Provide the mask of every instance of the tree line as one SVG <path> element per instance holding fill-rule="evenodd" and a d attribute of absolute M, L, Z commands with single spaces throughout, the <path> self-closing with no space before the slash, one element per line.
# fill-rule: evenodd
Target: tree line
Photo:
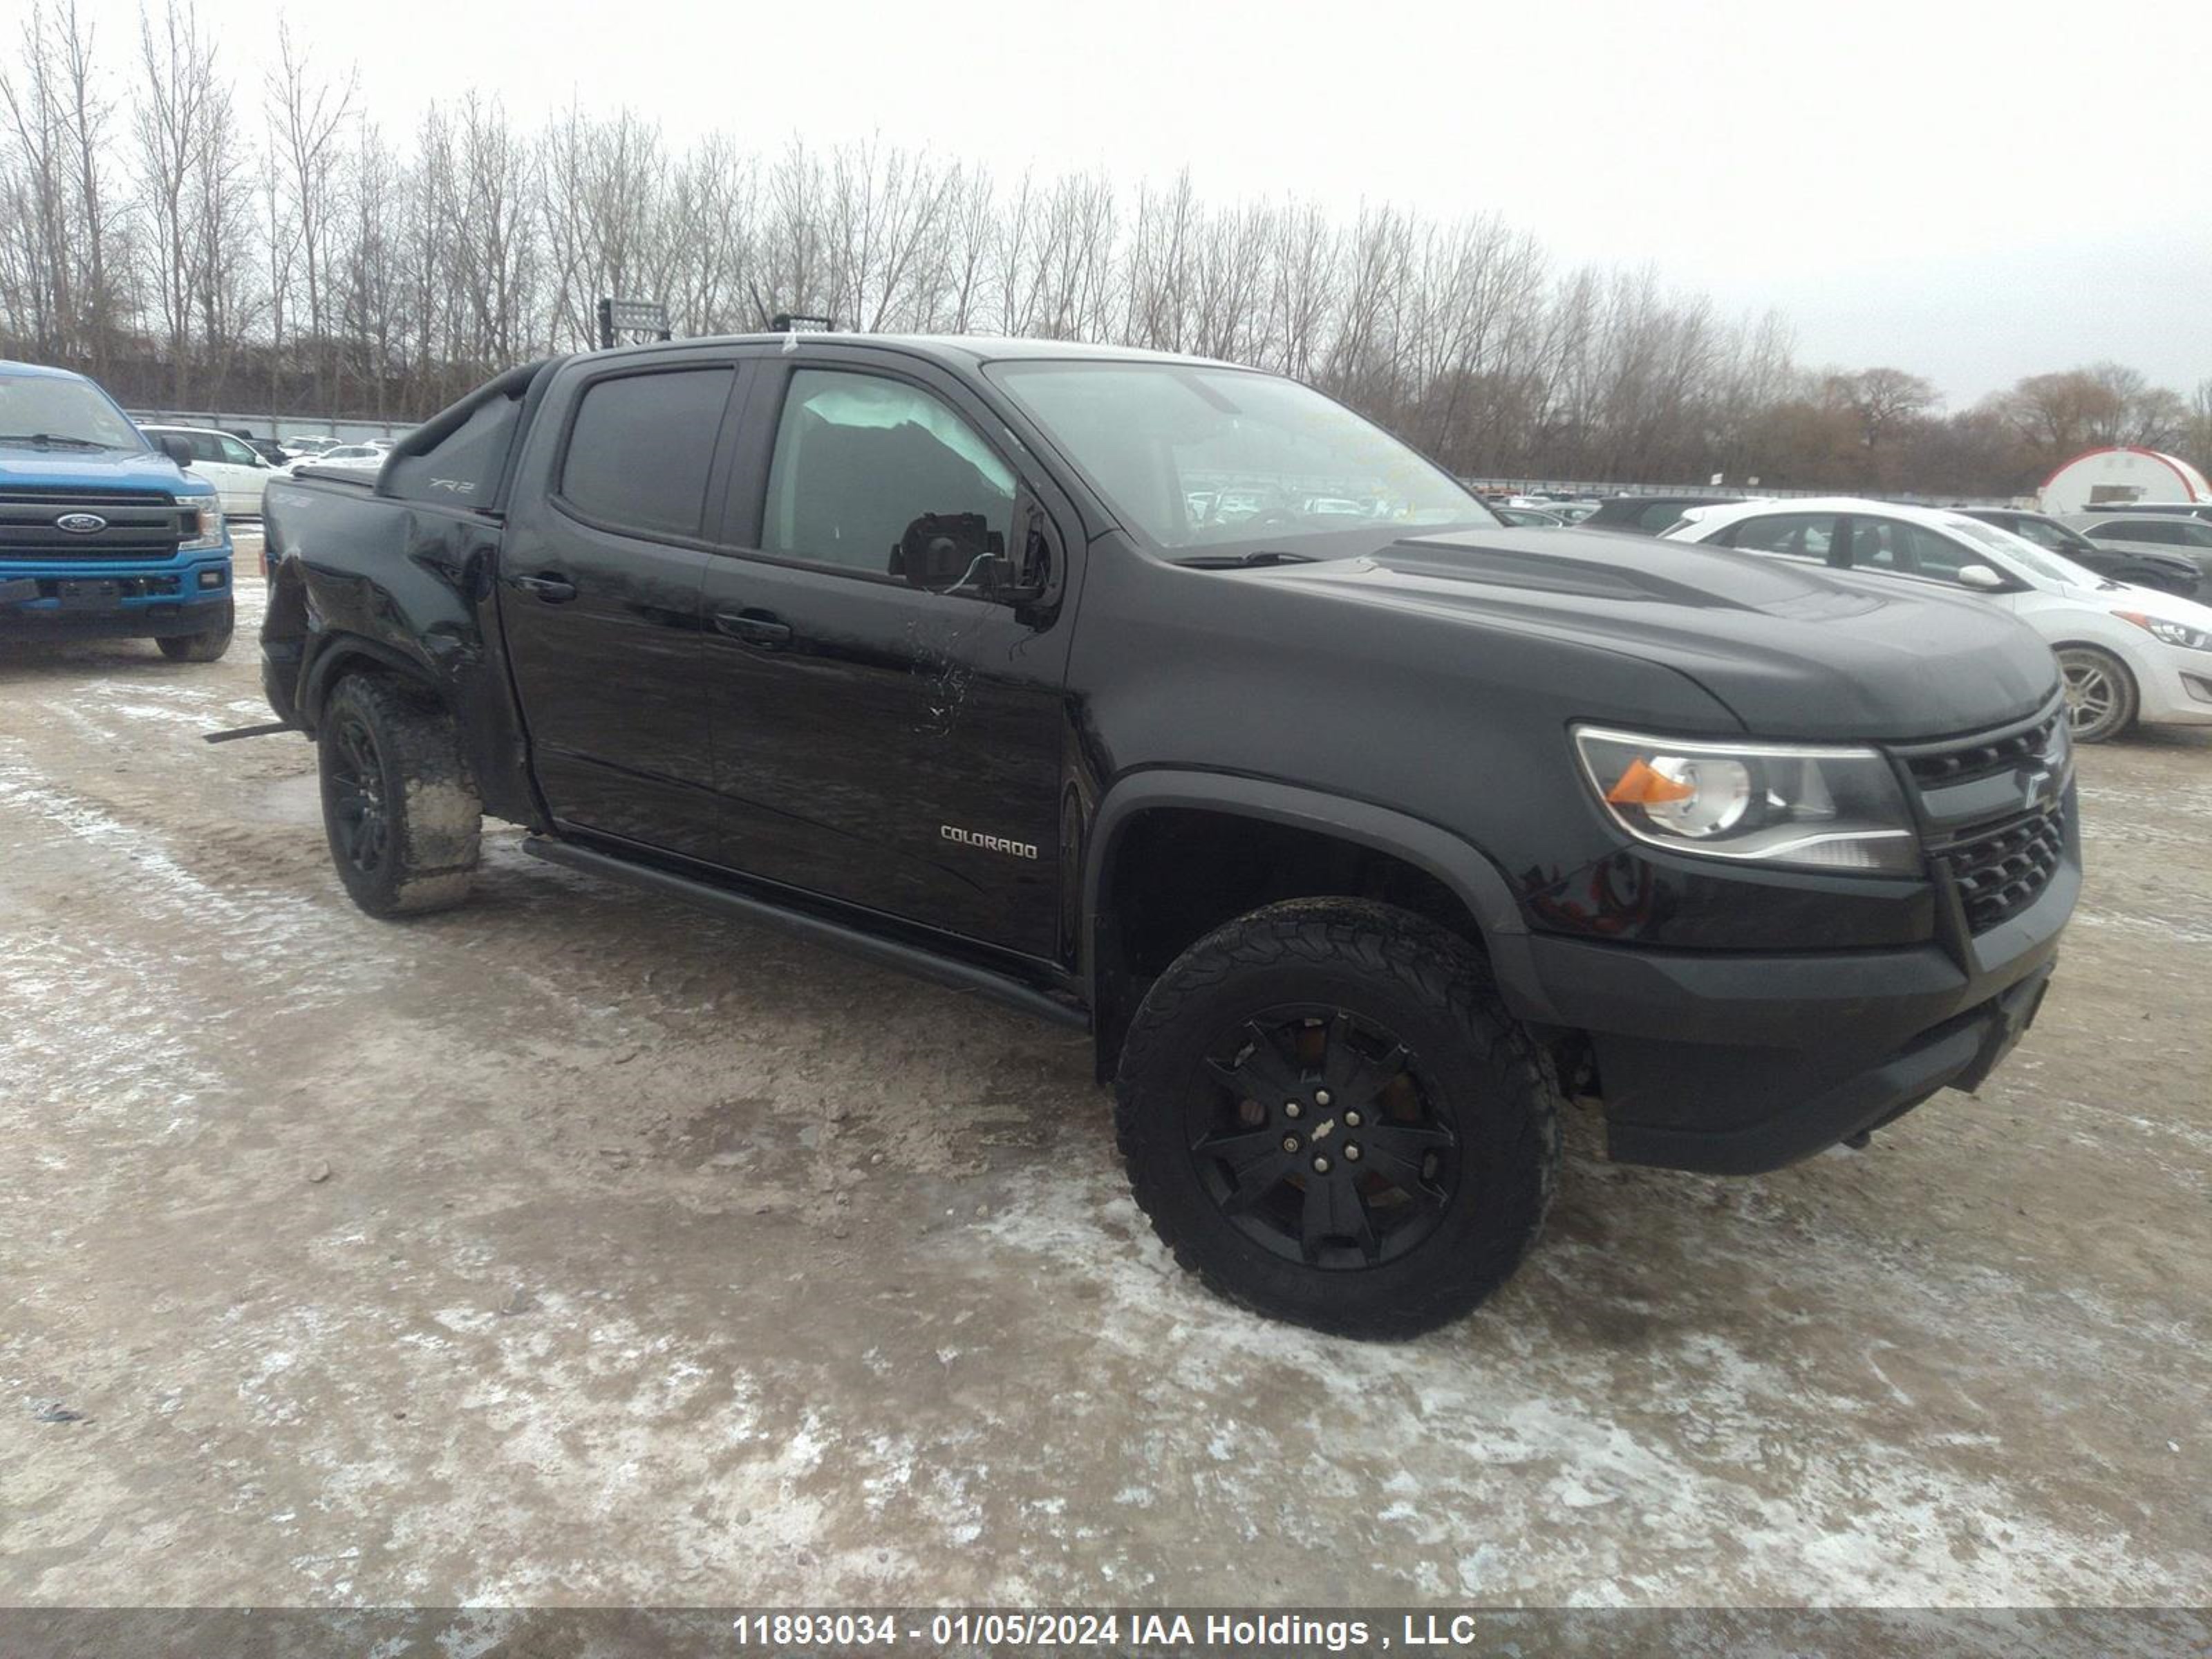
<path fill-rule="evenodd" d="M 410 134 L 392 136 L 368 114 L 354 71 L 313 60 L 279 23 L 276 67 L 256 85 L 234 82 L 192 0 L 163 0 L 126 39 L 97 27 L 70 0 L 36 0 L 0 77 L 0 353 L 85 370 L 131 404 L 419 419 L 506 366 L 594 343 L 601 295 L 659 301 L 681 335 L 750 331 L 780 311 L 831 315 L 842 328 L 1074 337 L 1197 353 L 1284 372 L 1330 391 L 1465 476 L 1652 481 L 1702 480 L 1945 495 L 2021 493 L 2057 460 L 2098 442 L 2145 442 L 2212 465 L 2212 381 L 2186 397 L 2110 362 L 2034 376 L 1971 408 L 1951 412 L 1927 379 L 1893 368 L 1813 369 L 1799 364 L 1784 319 L 1723 317 L 1708 297 L 1668 290 L 1652 270 L 1559 269 L 1533 235 L 1487 214 L 1446 219 L 1385 204 L 1340 217 L 1303 200 L 1208 202 L 1188 175 L 1123 189 L 1097 173 L 1012 176 L 884 139 L 750 154 L 719 135 L 678 150 L 641 116 L 568 110 L 532 129 L 481 97 L 430 107 Z"/>

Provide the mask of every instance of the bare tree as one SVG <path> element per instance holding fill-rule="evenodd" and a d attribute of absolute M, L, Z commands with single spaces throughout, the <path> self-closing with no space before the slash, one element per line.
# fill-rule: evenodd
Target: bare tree
<path fill-rule="evenodd" d="M 96 370 L 131 398 L 210 408 L 248 384 L 271 410 L 421 416 L 508 363 L 592 343 L 601 296 L 659 300 L 686 334 L 757 328 L 781 311 L 825 313 L 860 329 L 1006 332 L 1130 343 L 1255 363 L 1313 381 L 1465 474 L 1690 480 L 1712 472 L 1775 484 L 2008 494 L 2031 487 L 2039 468 L 2094 441 L 2172 446 L 2212 463 L 2212 384 L 2185 399 L 2118 363 L 2033 376 L 1972 410 L 1945 416 L 1931 385 L 1904 368 L 1804 372 L 1781 319 L 1723 320 L 1702 295 L 1667 293 L 1651 270 L 1552 272 L 1537 241 L 1489 215 L 1442 221 L 1387 203 L 1344 219 L 1301 200 L 1207 201 L 1188 172 L 1124 191 L 1092 173 L 1010 179 L 884 138 L 752 155 L 720 135 L 673 150 L 647 118 L 571 108 L 534 132 L 519 132 L 498 104 L 473 96 L 432 109 L 397 143 L 358 119 L 355 75 L 321 73 L 279 26 L 276 70 L 264 79 L 265 143 L 243 131 L 195 0 L 151 0 L 128 75 L 106 79 L 79 0 L 36 0 L 0 75 L 0 349 Z"/>
<path fill-rule="evenodd" d="M 278 23 L 279 66 L 268 79 L 272 158 L 292 222 L 296 228 L 301 274 L 304 281 L 315 398 L 325 407 L 331 407 L 339 391 L 340 361 L 330 336 L 329 271 L 334 224 L 344 209 L 338 192 L 344 134 L 358 89 L 357 68 L 339 82 L 318 79 L 305 52 L 295 48 L 288 24 Z"/>
<path fill-rule="evenodd" d="M 123 212 L 110 188 L 110 105 L 100 94 L 94 63 L 94 30 L 70 0 L 51 13 L 41 0 L 33 5 L 21 29 L 23 62 L 18 74 L 0 73 L 0 110 L 5 110 L 10 151 L 21 304 L 32 337 L 45 353 L 103 373 L 125 309 L 125 261 L 114 258 Z"/>
<path fill-rule="evenodd" d="M 2199 381 L 2187 402 L 2180 444 L 2185 457 L 2203 471 L 2212 474 L 2212 378 Z"/>
<path fill-rule="evenodd" d="M 833 313 L 854 326 L 875 332 L 919 307 L 920 282 L 930 270 L 929 250 L 939 235 L 957 175 L 923 155 L 911 155 L 876 137 L 832 151 L 824 216 L 830 260 L 830 298 Z"/>
<path fill-rule="evenodd" d="M 225 155 L 230 114 L 230 93 L 215 75 L 213 44 L 202 34 L 191 0 L 171 0 L 159 21 L 141 14 L 141 95 L 131 112 L 143 214 L 142 252 L 172 366 L 172 398 L 179 407 L 187 401 L 191 384 L 193 331 L 208 280 L 210 259 L 219 252 L 203 234 L 211 176 L 226 179 Z"/>

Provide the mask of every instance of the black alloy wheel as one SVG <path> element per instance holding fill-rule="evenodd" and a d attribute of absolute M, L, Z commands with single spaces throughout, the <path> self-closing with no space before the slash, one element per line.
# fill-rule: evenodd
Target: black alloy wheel
<path fill-rule="evenodd" d="M 1510 1277 L 1539 1231 L 1558 1170 L 1558 1085 L 1552 1063 L 1500 1001 L 1486 962 L 1474 944 L 1426 918 L 1365 899 L 1329 897 L 1280 901 L 1224 924 L 1191 945 L 1154 980 L 1130 1023 L 1116 1076 L 1116 1132 L 1136 1200 L 1178 1262 L 1224 1297 L 1266 1314 L 1348 1336 L 1399 1339 L 1430 1330 L 1475 1308 Z"/>
<path fill-rule="evenodd" d="M 1458 1182 L 1461 1150 L 1457 1132 L 1431 1108 L 1417 1055 L 1390 1030 L 1343 1007 L 1302 1004 L 1273 1006 L 1236 1025 L 1210 1047 L 1204 1069 L 1215 1088 L 1192 1097 L 1187 1136 L 1200 1182 L 1232 1226 L 1275 1255 L 1322 1269 L 1358 1270 L 1396 1259 L 1429 1237 L 1446 1212 Z"/>
<path fill-rule="evenodd" d="M 386 780 L 375 737 L 362 717 L 349 712 L 339 718 L 332 734 L 332 758 L 325 782 L 337 853 L 360 876 L 374 878 L 383 871 L 391 851 L 390 824 L 386 805 Z"/>

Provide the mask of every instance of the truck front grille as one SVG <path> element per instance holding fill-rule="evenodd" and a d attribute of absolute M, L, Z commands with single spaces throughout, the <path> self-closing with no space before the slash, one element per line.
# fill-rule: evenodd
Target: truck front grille
<path fill-rule="evenodd" d="M 2025 909 L 2048 885 L 2065 856 L 2066 811 L 2062 801 L 1995 827 L 1970 833 L 1929 850 L 1947 863 L 1958 890 L 1970 930 L 1978 935 Z"/>
<path fill-rule="evenodd" d="M 1908 752 L 1905 758 L 1916 782 L 1923 787 L 1967 781 L 2030 764 L 2052 750 L 2057 738 L 2057 726 L 2066 718 L 2063 706 L 2027 727 L 1998 737 L 1929 751 Z"/>
<path fill-rule="evenodd" d="M 181 507 L 171 495 L 43 489 L 37 490 L 11 490 L 0 496 L 0 558 L 166 560 L 173 556 L 188 531 L 186 518 L 197 519 L 197 507 Z M 91 533 L 64 530 L 58 521 L 72 514 L 90 514 L 105 521 Z"/>
<path fill-rule="evenodd" d="M 2068 781 L 2070 771 L 2063 698 L 2056 698 L 2035 716 L 1991 732 L 1940 743 L 1899 747 L 1896 752 L 1913 785 L 1927 852 L 1937 872 L 1955 889 L 1969 932 L 1979 935 L 2021 913 L 2045 891 L 2068 856 Z"/>

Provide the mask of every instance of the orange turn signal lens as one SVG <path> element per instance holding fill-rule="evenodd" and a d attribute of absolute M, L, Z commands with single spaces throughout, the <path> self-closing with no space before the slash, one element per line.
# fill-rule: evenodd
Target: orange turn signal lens
<path fill-rule="evenodd" d="M 1688 799 L 1698 793 L 1694 787 L 1662 775 L 1640 757 L 1633 761 L 1604 797 L 1608 803 L 1652 805 Z"/>

